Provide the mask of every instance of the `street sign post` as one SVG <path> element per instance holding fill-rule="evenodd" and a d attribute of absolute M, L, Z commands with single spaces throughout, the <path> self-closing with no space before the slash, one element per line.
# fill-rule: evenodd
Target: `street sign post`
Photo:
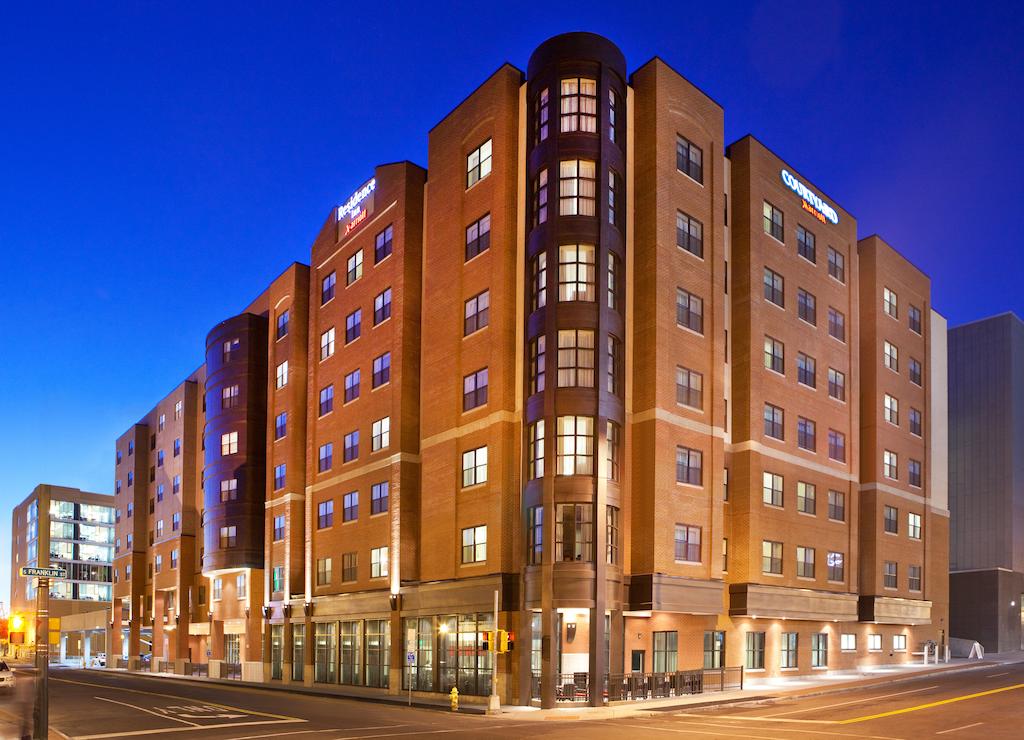
<path fill-rule="evenodd" d="M 37 694 L 35 706 L 33 736 L 33 740 L 48 740 L 48 678 L 49 656 L 49 617 L 48 612 L 50 578 L 67 578 L 67 571 L 61 568 L 41 567 L 21 567 L 20 572 L 23 577 L 35 577 L 37 581 L 37 612 L 35 646 L 35 655 L 37 671 Z"/>

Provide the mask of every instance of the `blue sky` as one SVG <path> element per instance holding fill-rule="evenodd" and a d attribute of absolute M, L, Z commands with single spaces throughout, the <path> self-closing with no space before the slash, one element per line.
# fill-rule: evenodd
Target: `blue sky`
<path fill-rule="evenodd" d="M 932 277 L 935 307 L 956 323 L 1010 309 L 1024 314 L 1019 222 L 1024 166 L 1024 62 L 1018 44 L 1024 21 L 1011 4 L 836 3 L 813 2 L 617 4 L 407 3 L 38 3 L 7 6 L 0 35 L 0 250 L 4 264 L 0 286 L 7 305 L 0 381 L 0 600 L 7 601 L 11 507 L 39 481 L 110 491 L 114 439 L 199 364 L 207 329 L 240 309 L 292 260 L 307 261 L 310 243 L 329 211 L 382 162 L 409 159 L 425 165 L 427 130 L 505 60 L 523 69 L 533 47 L 554 33 L 586 29 L 607 35 L 624 50 L 631 70 L 658 54 L 724 106 L 728 142 L 752 132 L 853 215 L 863 235 L 878 232 Z"/>

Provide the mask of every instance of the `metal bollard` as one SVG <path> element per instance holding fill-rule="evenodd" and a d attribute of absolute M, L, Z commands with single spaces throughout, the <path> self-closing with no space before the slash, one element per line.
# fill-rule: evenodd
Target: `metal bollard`
<path fill-rule="evenodd" d="M 450 694 L 450 708 L 453 713 L 458 711 L 459 698 L 459 693 L 456 687 L 452 687 Z"/>

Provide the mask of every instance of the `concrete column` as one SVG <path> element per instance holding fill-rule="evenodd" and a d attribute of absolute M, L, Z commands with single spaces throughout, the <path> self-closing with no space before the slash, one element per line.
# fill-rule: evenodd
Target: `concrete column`
<path fill-rule="evenodd" d="M 91 660 L 91 631 L 83 631 L 83 659 L 85 667 L 89 667 Z"/>
<path fill-rule="evenodd" d="M 67 654 L 67 646 L 68 634 L 62 634 L 60 639 L 59 648 L 59 658 L 62 663 L 66 660 Z"/>
<path fill-rule="evenodd" d="M 608 674 L 621 674 L 625 672 L 624 640 L 624 617 L 621 609 L 611 611 L 610 630 L 610 664 L 607 668 Z"/>
<path fill-rule="evenodd" d="M 291 622 L 286 620 L 283 627 L 282 648 L 282 682 L 286 684 L 292 682 L 293 656 L 293 650 L 294 630 Z"/>
<path fill-rule="evenodd" d="M 272 672 L 271 668 L 272 654 L 272 635 L 273 627 L 268 620 L 263 620 L 262 625 L 263 632 L 262 649 L 263 674 L 265 682 L 271 680 Z"/>
<path fill-rule="evenodd" d="M 388 694 L 397 694 L 401 692 L 403 674 L 406 668 L 405 647 L 405 634 L 402 623 L 401 612 L 393 609 L 390 614 L 389 623 L 390 632 L 389 681 Z"/>
<path fill-rule="evenodd" d="M 166 593 L 162 591 L 155 591 L 153 598 L 152 656 L 151 663 L 152 672 L 158 671 L 160 661 L 170 659 L 164 648 L 164 617 L 166 613 Z"/>
<path fill-rule="evenodd" d="M 303 684 L 310 687 L 313 685 L 314 671 L 313 666 L 315 647 L 314 625 L 308 615 L 305 620 L 304 671 Z"/>
<path fill-rule="evenodd" d="M 558 662 L 556 654 L 557 644 L 556 631 L 557 627 L 556 612 L 551 608 L 543 608 L 541 614 L 542 652 L 541 662 L 542 666 L 541 681 L 541 708 L 554 708 L 556 704 L 556 677 L 558 669 Z"/>
<path fill-rule="evenodd" d="M 210 660 L 224 661 L 224 624 L 223 620 L 212 620 L 211 625 L 209 647 L 211 653 Z"/>

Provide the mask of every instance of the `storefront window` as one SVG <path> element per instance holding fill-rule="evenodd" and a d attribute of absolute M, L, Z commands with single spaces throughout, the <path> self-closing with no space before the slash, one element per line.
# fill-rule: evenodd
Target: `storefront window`
<path fill-rule="evenodd" d="M 282 680 L 283 668 L 283 624 L 271 625 L 271 678 L 275 680 Z"/>
<path fill-rule="evenodd" d="M 390 645 L 388 620 L 369 620 L 365 621 L 366 667 L 366 686 L 386 688 L 389 684 L 389 655 Z"/>
<path fill-rule="evenodd" d="M 302 682 L 304 678 L 305 646 L 305 625 L 296 623 L 293 627 L 292 666 L 292 681 Z"/>
<path fill-rule="evenodd" d="M 343 621 L 341 625 L 340 635 L 341 653 L 341 671 L 340 682 L 344 684 L 361 685 L 362 677 L 360 660 L 361 650 L 361 621 Z"/>
<path fill-rule="evenodd" d="M 319 623 L 315 624 L 314 665 L 314 681 L 322 683 L 337 683 L 337 673 L 336 669 L 338 648 L 337 637 L 337 623 L 331 622 L 329 623 Z"/>

